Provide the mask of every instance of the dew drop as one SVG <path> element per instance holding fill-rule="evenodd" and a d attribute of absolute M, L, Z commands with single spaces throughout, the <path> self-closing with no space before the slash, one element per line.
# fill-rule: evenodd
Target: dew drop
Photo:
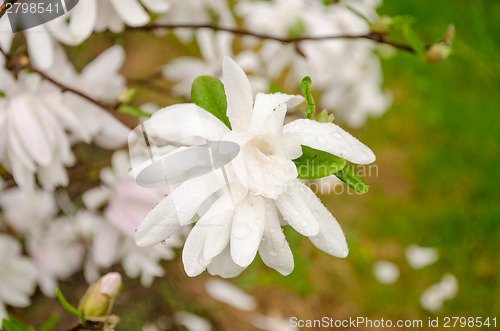
<path fill-rule="evenodd" d="M 310 128 L 305 128 L 303 131 L 304 134 L 309 135 L 311 135 L 315 132 Z"/>
<path fill-rule="evenodd" d="M 243 239 L 247 238 L 250 235 L 251 231 L 250 227 L 247 224 L 243 223 L 236 223 L 234 224 L 233 225 L 232 232 L 236 238 Z"/>
<path fill-rule="evenodd" d="M 166 243 L 166 240 L 162 240 L 161 243 L 163 245 L 167 244 Z"/>
<path fill-rule="evenodd" d="M 273 256 L 277 256 L 277 252 L 273 250 L 271 250 L 270 255 Z"/>
<path fill-rule="evenodd" d="M 320 135 L 316 137 L 316 141 L 320 144 L 325 144 L 327 140 L 326 139 L 324 136 Z"/>

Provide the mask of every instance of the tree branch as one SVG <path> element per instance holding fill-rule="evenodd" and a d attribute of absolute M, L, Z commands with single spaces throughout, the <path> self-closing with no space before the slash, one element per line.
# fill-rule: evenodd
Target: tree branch
<path fill-rule="evenodd" d="M 138 27 L 127 27 L 127 30 L 147 30 L 145 31 L 160 29 L 174 29 L 178 28 L 199 29 L 205 28 L 206 29 L 210 29 L 214 31 L 225 31 L 237 35 L 251 36 L 257 38 L 265 40 L 272 40 L 284 43 L 298 43 L 304 41 L 315 41 L 339 39 L 365 39 L 384 44 L 390 45 L 398 49 L 412 53 L 417 53 L 411 46 L 390 41 L 380 34 L 374 32 L 370 32 L 366 34 L 356 35 L 348 34 L 344 34 L 321 36 L 284 37 L 261 33 L 251 31 L 234 27 L 226 27 L 209 24 L 156 24 L 154 25 L 149 25 Z"/>
<path fill-rule="evenodd" d="M 17 2 L 19 0 L 6 0 L 0 7 L 0 17 L 1 19 L 6 12 L 8 8 L 7 7 L 8 4 L 13 4 Z"/>

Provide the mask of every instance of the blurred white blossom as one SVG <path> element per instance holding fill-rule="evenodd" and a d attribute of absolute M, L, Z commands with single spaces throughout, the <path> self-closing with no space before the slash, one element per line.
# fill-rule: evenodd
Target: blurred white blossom
<path fill-rule="evenodd" d="M 221 302 L 225 303 L 243 311 L 251 311 L 257 309 L 257 300 L 240 289 L 230 282 L 213 278 L 215 279 L 209 279 L 206 283 L 205 288 L 208 294 L 213 298 Z"/>
<path fill-rule="evenodd" d="M 201 317 L 188 312 L 183 311 L 179 311 L 175 313 L 174 317 L 177 323 L 185 326 L 188 331 L 208 331 L 212 330 L 210 322 L 204 318 Z"/>
<path fill-rule="evenodd" d="M 373 266 L 373 273 L 375 277 L 380 283 L 387 284 L 392 284 L 394 283 L 399 279 L 400 271 L 396 264 L 392 263 L 393 262 L 385 261 L 381 260 L 374 263 Z"/>
<path fill-rule="evenodd" d="M 30 296 L 34 293 L 36 282 L 35 284 L 36 271 L 32 262 L 27 258 L 21 254 L 21 246 L 16 239 L 4 234 L 0 234 L 0 320 L 8 317 L 6 312 L 5 305 L 11 305 L 17 307 L 27 307 L 30 303 Z"/>
<path fill-rule="evenodd" d="M 128 153 L 124 151 L 118 151 L 113 154 L 112 161 L 112 168 L 103 169 L 100 176 L 103 184 L 84 193 L 83 200 L 88 209 L 95 211 L 104 205 L 104 219 L 107 225 L 99 224 L 101 234 L 97 234 L 98 238 L 104 235 L 102 243 L 111 242 L 114 247 L 95 247 L 96 251 L 104 250 L 108 252 L 114 251 L 115 255 L 105 260 L 113 262 L 96 260 L 98 266 L 103 267 L 109 264 L 120 260 L 128 276 L 134 278 L 141 276 L 141 281 L 144 286 L 149 286 L 155 277 L 160 277 L 164 275 L 163 268 L 158 264 L 162 260 L 170 260 L 176 256 L 172 248 L 180 245 L 180 239 L 174 236 L 159 246 L 148 248 L 143 248 L 135 246 L 134 237 L 135 231 L 144 217 L 157 201 L 163 197 L 166 192 L 160 189 L 146 189 L 140 186 L 132 179 L 128 175 L 130 165 Z"/>
<path fill-rule="evenodd" d="M 44 81 L 36 74 L 20 73 L 17 78 L 3 68 L 4 58 L 0 56 L 0 90 L 5 94 L 5 98 L 0 98 L 0 162 L 12 173 L 17 184 L 24 189 L 33 190 L 35 186 L 34 175 L 36 174 L 41 185 L 47 189 L 52 189 L 58 185 L 67 186 L 68 178 L 64 167 L 73 164 L 74 159 L 70 146 L 70 142 L 65 130 L 72 116 L 61 103 L 62 95 L 61 91 L 48 82 Z"/>
<path fill-rule="evenodd" d="M 415 269 L 420 269 L 425 267 L 437 261 L 439 257 L 439 251 L 434 248 L 421 247 L 415 244 L 411 244 L 406 247 L 405 252 L 406 258 L 411 267 Z"/>
<path fill-rule="evenodd" d="M 457 295 L 458 291 L 458 282 L 455 276 L 448 273 L 443 276 L 440 282 L 431 286 L 425 290 L 422 294 L 420 298 L 420 303 L 422 307 L 426 310 L 430 312 L 435 313 L 439 312 L 442 308 L 444 301 L 453 299 Z"/>

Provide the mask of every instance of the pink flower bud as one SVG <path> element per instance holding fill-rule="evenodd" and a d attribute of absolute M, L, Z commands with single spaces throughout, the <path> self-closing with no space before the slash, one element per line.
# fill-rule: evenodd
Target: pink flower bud
<path fill-rule="evenodd" d="M 120 274 L 116 272 L 111 272 L 113 273 L 109 273 L 102 277 L 100 287 L 100 293 L 108 295 L 113 296 L 117 294 L 121 285 L 121 276 Z"/>
<path fill-rule="evenodd" d="M 90 286 L 80 303 L 80 311 L 84 313 L 85 318 L 95 318 L 110 315 L 114 300 L 121 288 L 121 277 L 119 273 L 113 272 L 105 275 L 96 283 Z"/>

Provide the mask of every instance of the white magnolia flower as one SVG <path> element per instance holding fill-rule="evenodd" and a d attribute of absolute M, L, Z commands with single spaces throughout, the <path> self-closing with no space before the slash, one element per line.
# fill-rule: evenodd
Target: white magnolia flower
<path fill-rule="evenodd" d="M 34 189 L 34 174 L 45 189 L 51 189 L 58 185 L 67 185 L 68 179 L 64 166 L 73 165 L 74 159 L 70 146 L 70 142 L 65 131 L 68 121 L 72 117 L 61 103 L 62 93 L 50 83 L 44 81 L 36 74 L 20 73 L 16 79 L 11 73 L 3 69 L 3 57 L 0 57 L 0 90 L 5 94 L 5 98 L 0 98 L 0 161 L 12 174 L 17 184 L 24 189 Z"/>
<path fill-rule="evenodd" d="M 158 18 L 156 22 L 159 24 L 176 24 L 211 23 L 215 20 L 221 25 L 227 26 L 227 25 L 231 26 L 235 24 L 235 20 L 230 8 L 228 0 L 190 0 L 189 4 L 183 0 L 169 0 L 170 7 L 166 13 Z M 174 31 L 181 41 L 185 43 L 191 41 L 194 34 L 192 29 L 175 29 Z"/>
<path fill-rule="evenodd" d="M 50 221 L 30 232 L 27 238 L 27 252 L 34 262 L 36 269 L 36 278 L 42 292 L 48 297 L 55 297 L 59 279 L 63 281 L 81 269 L 85 251 L 85 248 L 75 235 L 74 225 L 64 219 L 49 220 Z"/>
<path fill-rule="evenodd" d="M 228 141 L 238 143 L 241 152 L 226 166 L 229 187 L 220 170 L 184 182 L 158 204 L 145 218 L 136 233 L 136 241 L 139 246 L 155 245 L 196 220 L 195 213 L 201 216 L 191 231 L 186 241 L 183 252 L 184 265 L 188 275 L 195 276 L 201 273 L 207 268 L 210 273 L 228 277 L 235 277 L 250 264 L 258 251 L 266 264 L 284 274 L 289 274 L 294 266 L 292 254 L 282 231 L 278 211 L 286 222 L 298 232 L 309 237 L 313 244 L 329 254 L 340 257 L 347 257 L 348 250 L 344 235 L 337 221 L 310 189 L 298 180 L 296 166 L 292 160 L 302 155 L 301 144 L 328 152 L 355 163 L 366 164 L 375 161 L 375 156 L 371 150 L 335 124 L 302 119 L 283 125 L 287 105 L 295 105 L 303 101 L 302 97 L 283 94 L 257 94 L 254 104 L 249 82 L 242 69 L 232 60 L 226 56 L 223 67 L 223 77 L 227 102 L 227 115 L 232 127 L 232 131 L 211 114 L 193 104 L 175 105 L 158 112 L 144 125 L 149 135 L 181 144 L 188 142 L 198 144 L 208 141 Z M 165 174 L 159 172 L 158 181 L 162 180 Z"/>
<path fill-rule="evenodd" d="M 102 170 L 100 175 L 103 185 L 92 189 L 84 193 L 83 200 L 88 209 L 95 211 L 105 205 L 104 218 L 106 225 L 99 224 L 97 232 L 103 231 L 104 235 L 96 234 L 98 238 L 105 238 L 101 241 L 104 245 L 107 240 L 115 243 L 115 237 L 118 242 L 112 250 L 116 252 L 114 256 L 110 256 L 105 262 L 95 258 L 98 266 L 104 267 L 119 260 L 130 278 L 141 277 L 142 286 L 150 286 L 155 277 L 160 277 L 164 275 L 164 271 L 160 264 L 160 260 L 171 260 L 176 256 L 172 248 L 180 246 L 180 239 L 174 236 L 159 246 L 148 248 L 137 247 L 134 241 L 135 230 L 148 212 L 158 200 L 165 196 L 165 190 L 157 189 L 147 189 L 140 186 L 131 179 L 128 175 L 130 164 L 128 154 L 124 151 L 116 151 L 112 157 L 112 168 L 106 168 Z"/>
<path fill-rule="evenodd" d="M 437 261 L 439 257 L 439 251 L 434 248 L 421 247 L 415 244 L 411 244 L 406 247 L 405 252 L 406 258 L 411 267 L 415 269 L 420 269 L 425 267 Z"/>
<path fill-rule="evenodd" d="M 435 313 L 439 312 L 443 305 L 444 301 L 453 299 L 457 295 L 458 291 L 458 282 L 455 276 L 448 273 L 443 276 L 440 282 L 431 286 L 425 290 L 422 294 L 420 298 L 420 303 L 423 308 L 430 312 Z"/>
<path fill-rule="evenodd" d="M 46 191 L 38 190 L 31 192 L 23 190 L 17 187 L 1 191 L 0 200 L 0 206 L 3 211 L 3 217 L 6 223 L 11 228 L 19 235 L 24 235 L 36 230 L 45 223 L 51 221 L 56 215 L 58 210 L 52 193 Z"/>
<path fill-rule="evenodd" d="M 79 2 L 74 8 L 65 14 L 51 21 L 23 31 L 27 40 L 29 56 L 37 68 L 45 70 L 57 63 L 55 55 L 58 42 L 73 46 L 79 45 L 89 37 L 94 31 L 101 32 L 108 29 L 114 32 L 122 32 L 125 25 L 136 27 L 147 24 L 152 19 L 144 7 L 155 13 L 165 13 L 169 7 L 169 0 L 85 0 Z M 10 26 L 8 15 L 4 15 L 0 20 L 0 46 L 6 53 L 10 49 L 14 35 Z"/>
<path fill-rule="evenodd" d="M 393 284 L 399 279 L 400 271 L 396 264 L 388 261 L 376 261 L 373 266 L 373 273 L 375 277 L 380 283 L 387 284 Z"/>
<path fill-rule="evenodd" d="M 49 75 L 62 83 L 79 91 L 99 101 L 106 103 L 116 102 L 120 94 L 125 88 L 125 79 L 119 72 L 125 60 L 125 52 L 121 46 L 116 45 L 104 51 L 84 68 L 81 73 L 77 73 L 73 66 L 68 60 L 62 48 L 58 47 L 55 55 L 58 65 L 51 68 L 47 71 Z M 98 146 L 109 149 L 115 149 L 125 144 L 130 130 L 113 116 L 94 104 L 70 92 L 63 92 L 61 103 L 70 113 L 67 117 L 67 125 L 77 138 L 88 143 L 92 141 Z"/>
<path fill-rule="evenodd" d="M 8 318 L 5 305 L 11 305 L 17 307 L 27 307 L 30 303 L 30 296 L 34 293 L 36 282 L 35 284 L 36 271 L 32 262 L 26 257 L 21 255 L 21 246 L 16 239 L 4 234 L 0 234 L 0 320 L 4 318 Z"/>
<path fill-rule="evenodd" d="M 267 75 L 275 79 L 285 76 L 284 84 L 294 83 L 306 75 L 310 76 L 314 83 L 313 88 L 323 92 L 320 102 L 323 107 L 332 111 L 349 125 L 355 127 L 362 126 L 370 115 L 379 115 L 386 111 L 391 102 L 390 93 L 381 90 L 382 74 L 379 61 L 373 52 L 374 44 L 365 40 L 338 40 L 308 41 L 301 42 L 299 46 L 302 54 L 297 54 L 295 45 L 278 43 L 273 41 L 265 41 L 258 52 Z M 344 5 L 350 5 L 371 18 L 376 17 L 375 9 L 379 1 L 344 1 L 339 4 L 323 5 L 321 1 L 301 0 L 278 0 L 269 2 L 255 1 L 246 1 L 236 6 L 236 10 L 243 19 L 249 30 L 281 36 L 288 36 L 291 30 L 301 27 L 304 35 L 312 36 L 341 35 L 345 34 L 358 35 L 369 33 L 369 25 Z"/>

